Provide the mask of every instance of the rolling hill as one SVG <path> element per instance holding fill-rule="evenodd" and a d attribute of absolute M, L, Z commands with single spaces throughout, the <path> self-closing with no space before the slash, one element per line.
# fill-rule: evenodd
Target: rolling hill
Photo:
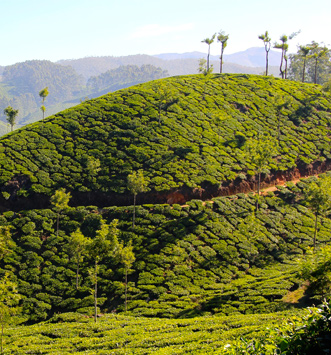
<path fill-rule="evenodd" d="M 247 145 L 266 139 L 279 146 L 265 166 L 266 174 L 264 178 L 270 184 L 296 176 L 304 176 L 310 172 L 327 170 L 330 164 L 330 140 L 329 136 L 330 114 L 330 98 L 317 86 L 258 76 L 236 75 L 215 75 L 208 79 L 200 75 L 167 78 L 125 89 L 86 102 L 17 131 L 0 139 L 0 187 L 2 194 L 0 198 L 2 209 L 13 209 L 22 208 L 26 200 L 47 208 L 47 199 L 60 187 L 64 187 L 72 192 L 73 203 L 78 204 L 89 196 L 91 203 L 99 205 L 128 204 L 127 176 L 133 171 L 143 169 L 151 190 L 142 196 L 144 202 L 184 202 L 192 198 L 208 198 L 231 192 L 249 191 L 257 187 L 257 164 L 247 150 Z M 90 160 L 99 161 L 101 170 L 92 176 L 87 167 Z"/>
<path fill-rule="evenodd" d="M 126 283 L 123 262 L 114 254 L 99 255 L 98 292 L 98 306 L 107 313 L 125 311 L 124 294 L 128 297 L 128 315 L 133 316 L 180 318 L 274 312 L 310 303 L 308 298 L 301 299 L 306 290 L 298 275 L 299 264 L 295 261 L 304 255 L 313 244 L 315 217 L 305 202 L 304 191 L 316 178 L 303 179 L 295 185 L 290 183 L 260 197 L 257 209 L 256 189 L 260 171 L 264 187 L 330 170 L 330 129 L 331 107 L 330 98 L 319 86 L 260 76 L 223 74 L 210 76 L 196 75 L 165 78 L 128 88 L 91 100 L 15 131 L 0 138 L 0 227 L 9 230 L 15 244 L 0 262 L 0 274 L 7 272 L 18 285 L 25 321 L 33 322 L 47 319 L 55 314 L 72 311 L 90 315 L 93 311 L 91 269 L 96 261 L 87 252 L 81 260 L 78 282 L 76 287 L 77 266 L 69 244 L 77 230 L 93 241 L 103 227 L 118 219 L 118 238 L 123 245 L 132 245 L 135 259 L 130 268 Z M 135 225 L 132 224 L 133 198 L 127 186 L 128 175 L 142 169 L 150 191 L 139 194 Z M 52 209 L 50 198 L 60 187 L 71 193 L 69 207 L 61 210 Z M 322 216 L 318 222 L 319 230 L 317 244 L 322 245 L 329 241 L 330 219 Z M 255 150 L 260 144 L 272 153 L 261 169 Z"/>

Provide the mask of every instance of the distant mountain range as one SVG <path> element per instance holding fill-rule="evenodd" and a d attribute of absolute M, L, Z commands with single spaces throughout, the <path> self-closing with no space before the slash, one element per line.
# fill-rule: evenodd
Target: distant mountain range
<path fill-rule="evenodd" d="M 135 55 L 116 57 L 111 56 L 99 57 L 91 57 L 69 60 L 63 60 L 56 62 L 59 64 L 72 66 L 76 71 L 88 80 L 92 76 L 100 75 L 108 70 L 117 68 L 126 65 L 137 65 L 139 66 L 149 64 L 159 67 L 163 70 L 167 70 L 170 76 L 179 75 L 196 74 L 198 71 L 199 59 L 206 57 L 206 53 L 198 52 L 191 52 L 187 53 L 168 53 L 153 55 Z M 265 52 L 264 47 L 260 48 L 251 48 L 241 52 L 225 55 L 224 62 L 224 72 L 232 73 L 259 74 L 263 72 L 265 67 Z M 280 52 L 274 51 L 270 51 L 269 56 L 270 73 L 274 75 L 278 75 L 278 68 L 280 60 Z M 216 72 L 220 61 L 218 55 L 211 55 L 211 62 L 214 66 L 214 72 Z"/>
<path fill-rule="evenodd" d="M 237 64 L 246 67 L 265 67 L 265 51 L 264 47 L 254 47 L 248 49 L 244 51 L 238 52 L 231 54 L 224 54 L 224 62 L 227 63 Z M 198 59 L 206 57 L 206 53 L 199 52 L 195 51 L 196 52 L 181 53 L 183 54 L 172 53 L 160 54 L 154 56 L 164 60 L 194 59 Z M 278 66 L 280 62 L 281 56 L 281 51 L 276 51 L 270 50 L 269 55 L 269 66 Z M 211 55 L 210 58 L 213 61 L 219 61 L 220 55 Z"/>

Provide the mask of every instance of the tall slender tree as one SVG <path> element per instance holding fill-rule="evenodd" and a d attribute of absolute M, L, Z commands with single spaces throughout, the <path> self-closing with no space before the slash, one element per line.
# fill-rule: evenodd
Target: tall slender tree
<path fill-rule="evenodd" d="M 317 80 L 318 66 L 320 61 L 325 57 L 327 57 L 329 50 L 327 47 L 318 47 L 318 45 L 314 48 L 315 50 L 313 54 L 312 53 L 312 58 L 313 58 L 315 63 L 314 78 L 314 83 L 317 84 Z"/>
<path fill-rule="evenodd" d="M 307 46 L 299 46 L 299 50 L 298 52 L 301 57 L 302 57 L 303 61 L 302 78 L 302 82 L 306 81 L 305 80 L 306 67 L 306 63 L 308 58 L 308 56 L 311 50 L 311 47 Z"/>
<path fill-rule="evenodd" d="M 227 36 L 224 31 L 221 30 L 218 34 L 217 39 L 217 41 L 221 43 L 221 48 L 220 65 L 220 73 L 222 73 L 223 69 L 223 57 L 224 49 L 226 48 L 227 44 L 227 42 L 229 37 L 228 33 Z"/>
<path fill-rule="evenodd" d="M 125 313 L 127 310 L 127 299 L 128 279 L 128 273 L 132 266 L 135 260 L 135 256 L 133 251 L 133 247 L 131 241 L 130 241 L 127 246 L 123 247 L 122 244 L 119 250 L 119 256 L 120 262 L 124 265 L 125 279 Z"/>
<path fill-rule="evenodd" d="M 259 202 L 261 179 L 261 174 L 268 171 L 267 167 L 271 162 L 272 158 L 277 154 L 277 144 L 273 138 L 268 135 L 263 135 L 265 136 L 260 136 L 256 139 L 250 139 L 246 144 L 246 151 L 247 157 L 255 168 L 254 170 L 258 177 L 257 192 L 257 196 L 256 211 L 259 207 Z"/>
<path fill-rule="evenodd" d="M 325 176 L 320 177 L 317 181 L 310 184 L 304 191 L 304 192 L 308 206 L 310 207 L 315 216 L 314 234 L 313 241 L 313 247 L 315 252 L 318 229 L 318 217 L 330 213 L 331 207 L 331 176 L 327 175 L 323 175 Z"/>
<path fill-rule="evenodd" d="M 42 103 L 41 110 L 43 114 L 43 119 L 44 121 L 46 108 L 44 104 L 46 98 L 49 94 L 48 87 L 47 87 L 43 89 L 39 92 L 39 95 L 42 99 Z"/>
<path fill-rule="evenodd" d="M 284 35 L 283 34 L 280 38 L 280 43 L 275 42 L 274 47 L 274 48 L 282 50 L 280 66 L 280 73 L 282 77 L 282 79 L 287 79 L 287 78 L 288 58 L 287 53 L 289 47 L 288 42 L 289 40 L 293 39 L 296 35 L 300 33 L 300 30 L 296 32 L 293 32 L 290 36 Z M 284 69 L 283 66 L 284 62 L 285 64 Z"/>
<path fill-rule="evenodd" d="M 69 237 L 67 248 L 69 253 L 76 264 L 76 288 L 78 291 L 79 285 L 79 275 L 80 265 L 83 261 L 88 252 L 88 246 L 91 241 L 89 238 L 85 237 L 79 228 L 75 231 L 75 232 L 71 233 L 70 238 Z"/>
<path fill-rule="evenodd" d="M 11 131 L 13 131 L 13 128 L 16 123 L 16 118 L 18 114 L 19 110 L 16 110 L 14 109 L 10 106 L 8 106 L 8 107 L 4 109 L 4 113 L 7 117 L 6 118 L 11 127 Z"/>
<path fill-rule="evenodd" d="M 57 190 L 51 198 L 50 200 L 52 205 L 53 205 L 55 210 L 57 213 L 57 231 L 56 235 L 58 236 L 59 226 L 59 218 L 60 214 L 64 209 L 68 208 L 68 204 L 71 197 L 71 196 L 70 192 L 66 193 L 64 188 Z"/>
<path fill-rule="evenodd" d="M 216 34 L 216 33 L 210 38 L 206 38 L 200 42 L 205 43 L 208 45 L 207 64 L 207 71 L 209 71 L 210 59 L 209 61 L 210 57 L 210 47 L 211 45 L 214 41 Z"/>
<path fill-rule="evenodd" d="M 268 31 L 264 31 L 266 32 L 257 37 L 262 40 L 264 44 L 265 48 L 266 56 L 266 70 L 265 75 L 268 76 L 268 57 L 271 46 L 271 38 L 269 36 Z"/>
<path fill-rule="evenodd" d="M 94 286 L 93 290 L 94 302 L 94 319 L 97 323 L 98 305 L 98 282 L 99 264 L 102 259 L 108 256 L 113 253 L 117 253 L 118 246 L 118 239 L 119 231 L 117 227 L 118 223 L 118 220 L 114 219 L 109 226 L 105 221 L 101 221 L 101 225 L 100 229 L 96 232 L 96 236 L 92 240 L 90 244 L 89 242 L 88 249 L 90 258 L 94 260 L 94 268 L 89 271 L 91 280 L 92 280 Z"/>
<path fill-rule="evenodd" d="M 147 190 L 148 183 L 145 179 L 144 177 L 143 170 L 138 170 L 138 172 L 133 172 L 132 174 L 128 175 L 127 186 L 130 192 L 133 194 L 134 198 L 134 202 L 133 217 L 132 226 L 134 229 L 135 223 L 135 218 L 136 198 L 138 193 L 146 192 Z"/>

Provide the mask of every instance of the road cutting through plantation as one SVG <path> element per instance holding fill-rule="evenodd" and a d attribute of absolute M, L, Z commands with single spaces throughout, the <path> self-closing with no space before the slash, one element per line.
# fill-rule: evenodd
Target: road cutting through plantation
<path fill-rule="evenodd" d="M 273 192 L 276 191 L 278 189 L 277 186 L 284 186 L 289 183 L 295 184 L 295 185 L 303 178 L 297 178 L 297 179 L 286 181 L 282 181 L 282 182 L 277 184 L 277 185 L 270 186 L 262 189 L 260 189 L 260 195 L 266 196 L 269 192 Z M 214 201 L 212 200 L 208 200 L 201 203 L 204 205 L 206 205 L 206 203 L 214 203 Z M 187 204 L 183 204 L 185 205 L 181 205 L 181 207 L 186 207 L 190 206 Z M 318 175 L 316 174 L 314 175 L 313 175 L 305 177 L 306 178 L 313 176 L 318 177 Z M 248 193 L 256 194 L 256 191 L 252 191 Z M 233 195 L 228 195 L 231 196 L 235 196 L 235 194 Z M 248 195 L 249 194 L 247 193 L 244 195 Z"/>

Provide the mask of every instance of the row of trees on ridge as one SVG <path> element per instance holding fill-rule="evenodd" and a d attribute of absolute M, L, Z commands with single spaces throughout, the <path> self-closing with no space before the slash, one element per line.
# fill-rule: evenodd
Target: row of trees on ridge
<path fill-rule="evenodd" d="M 331 71 L 331 67 L 330 58 L 331 54 L 329 49 L 325 45 L 321 46 L 318 42 L 313 41 L 309 44 L 298 46 L 298 50 L 296 54 L 288 55 L 289 41 L 298 35 L 300 31 L 294 32 L 290 35 L 282 35 L 279 40 L 272 45 L 272 40 L 268 31 L 258 36 L 258 38 L 262 40 L 264 44 L 266 56 L 266 64 L 265 75 L 268 76 L 269 66 L 269 53 L 272 47 L 273 48 L 281 50 L 281 57 L 279 69 L 281 78 L 284 79 L 291 78 L 289 79 L 305 82 L 309 76 L 308 82 L 312 82 L 316 84 L 321 84 L 327 80 L 326 76 L 330 75 Z M 205 73 L 212 71 L 212 66 L 210 66 L 210 47 L 216 38 L 221 44 L 220 67 L 220 74 L 223 70 L 223 54 L 226 47 L 229 36 L 228 34 L 221 30 L 216 37 L 216 32 L 209 38 L 205 38 L 202 42 L 208 44 L 207 61 L 201 61 L 199 71 Z M 205 71 L 200 68 L 206 66 Z"/>

